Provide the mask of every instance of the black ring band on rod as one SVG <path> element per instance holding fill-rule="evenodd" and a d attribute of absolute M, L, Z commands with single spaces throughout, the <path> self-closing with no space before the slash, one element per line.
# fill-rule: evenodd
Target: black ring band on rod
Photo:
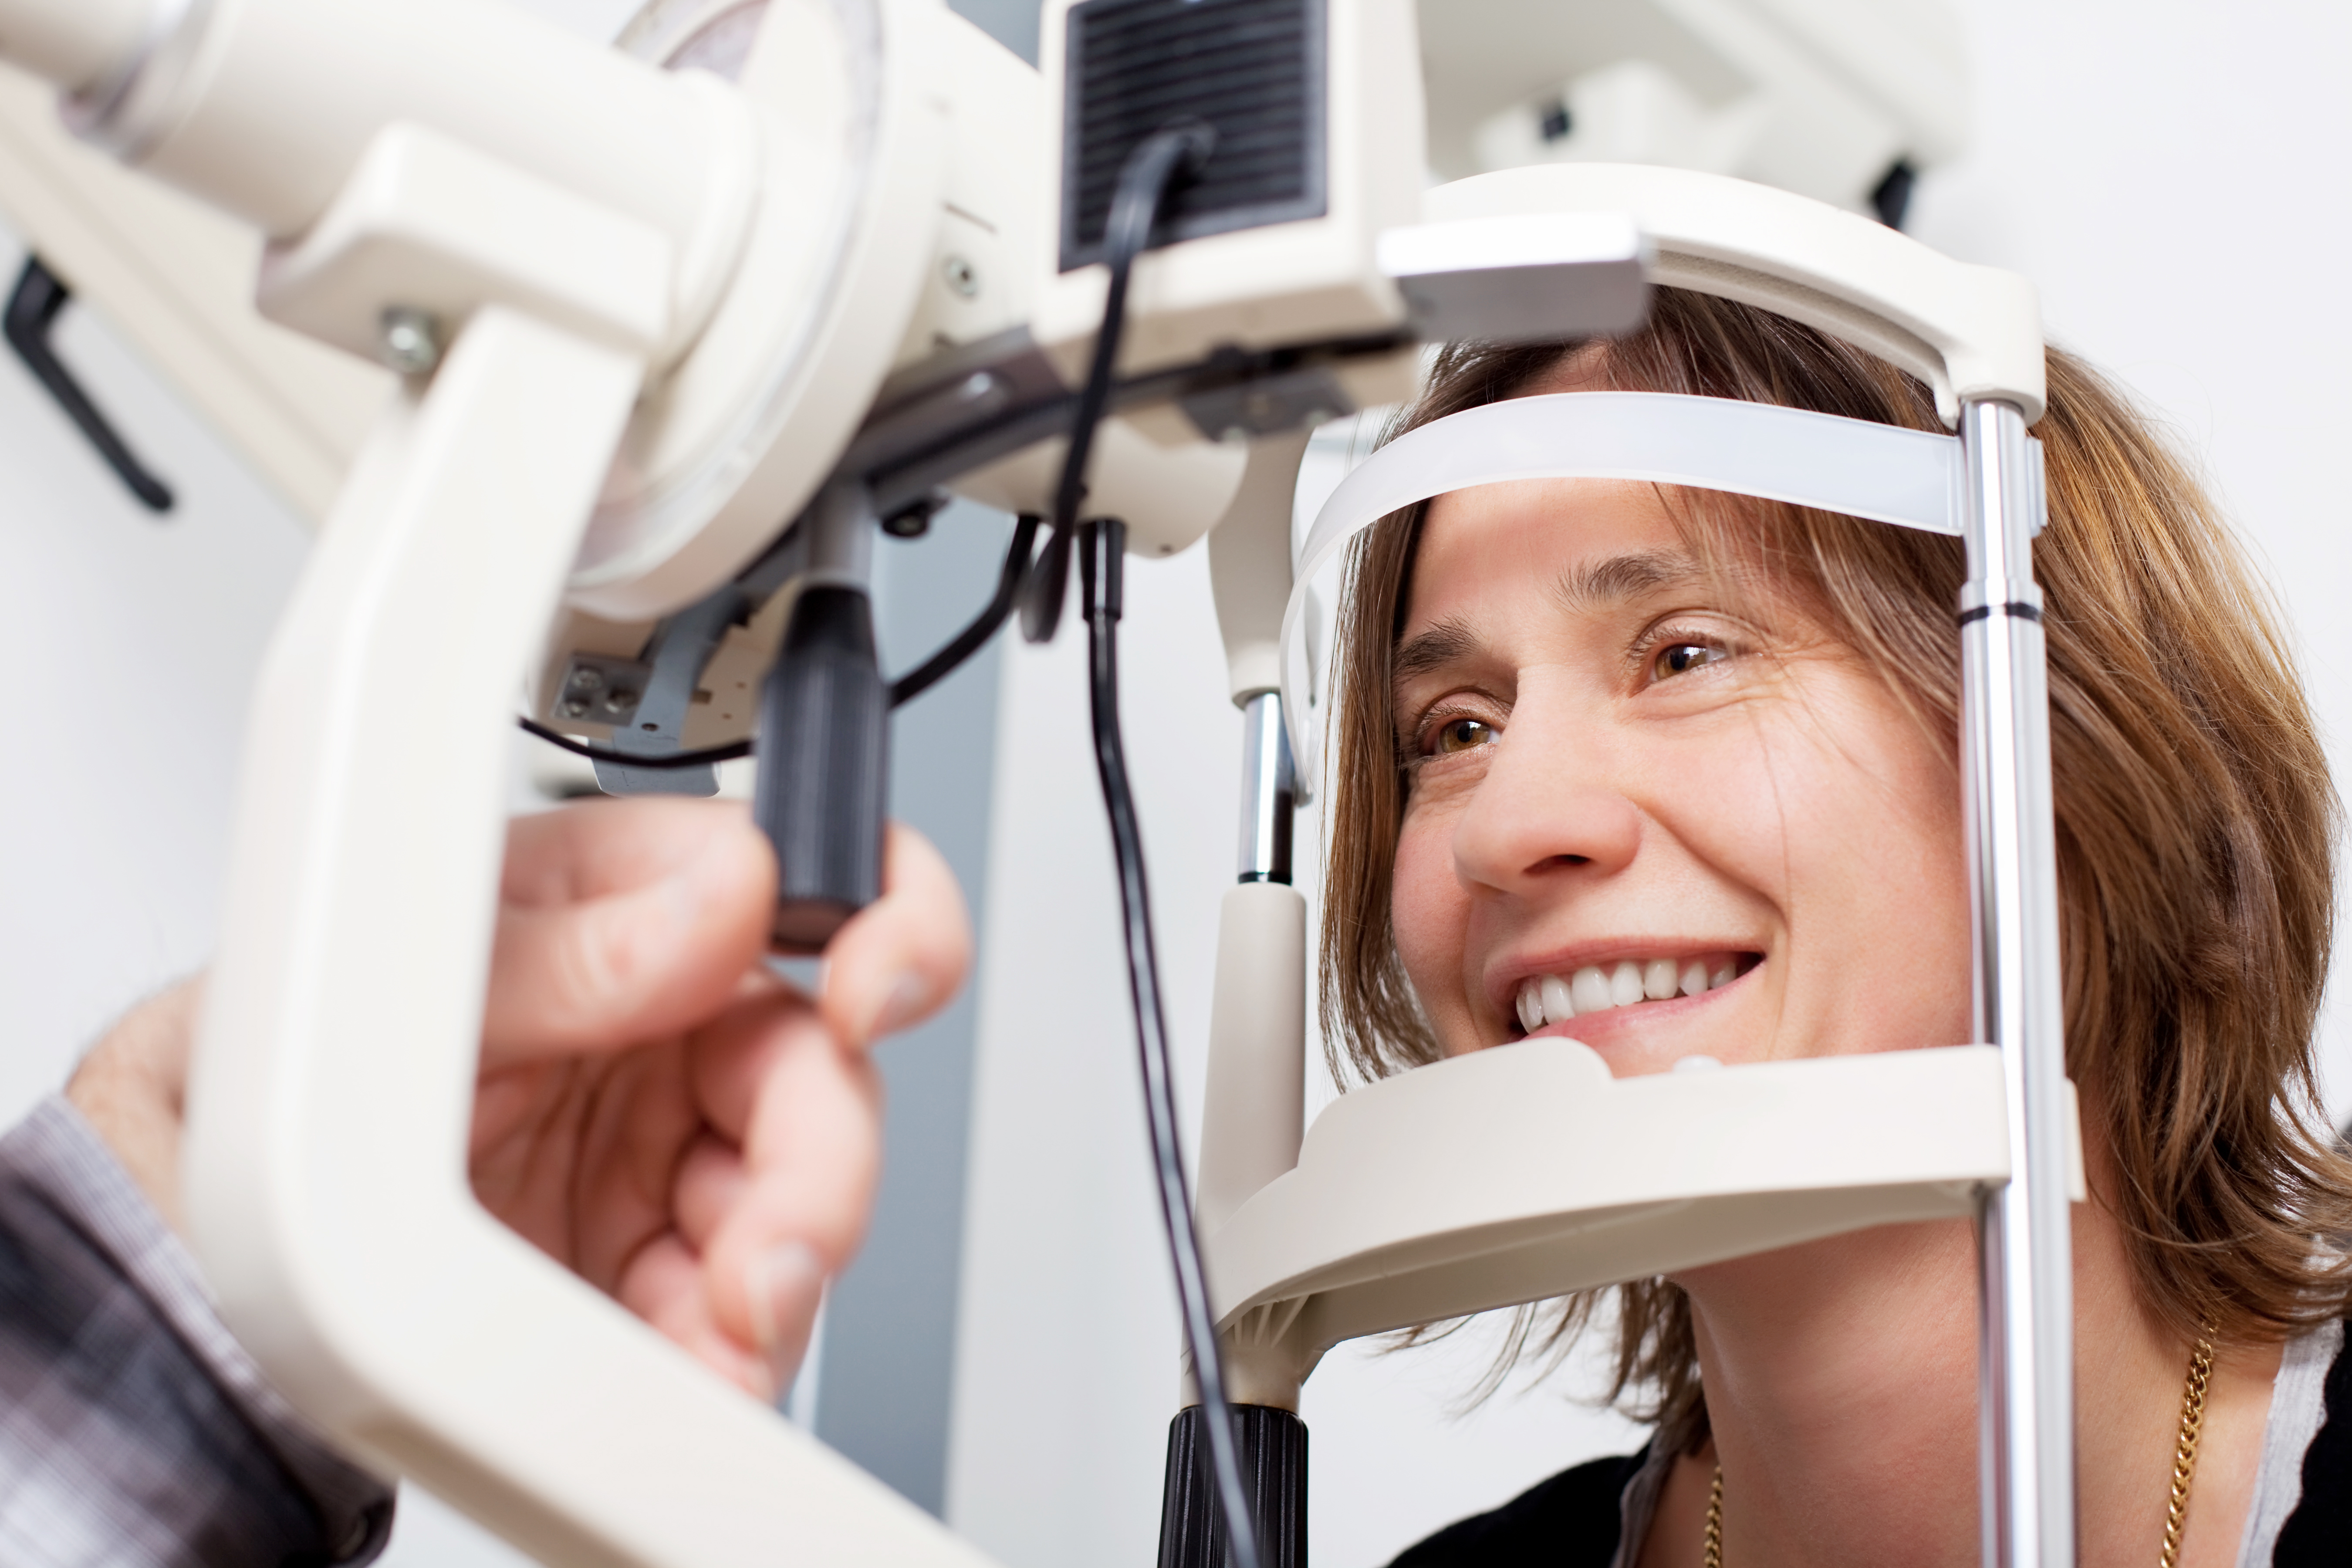
<path fill-rule="evenodd" d="M 1961 612 L 1958 617 L 1958 625 L 1964 626 L 1999 613 L 2005 617 L 2020 618 L 2038 623 L 2043 618 L 2041 606 L 2020 601 L 2011 601 L 1996 604 L 1980 605 Z"/>

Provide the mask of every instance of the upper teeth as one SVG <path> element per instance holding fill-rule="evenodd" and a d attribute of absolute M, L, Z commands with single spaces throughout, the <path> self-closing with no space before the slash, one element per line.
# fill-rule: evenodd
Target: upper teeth
<path fill-rule="evenodd" d="M 1515 1002 L 1522 1027 L 1530 1033 L 1547 1024 L 1558 1024 L 1577 1016 L 1627 1006 L 1646 1000 L 1664 1000 L 1678 994 L 1690 997 L 1729 983 L 1738 973 L 1736 963 L 1727 956 L 1713 960 L 1659 958 L 1647 961 L 1622 960 L 1610 966 L 1591 965 L 1580 968 L 1565 978 L 1557 974 L 1528 977 L 1520 984 Z"/>

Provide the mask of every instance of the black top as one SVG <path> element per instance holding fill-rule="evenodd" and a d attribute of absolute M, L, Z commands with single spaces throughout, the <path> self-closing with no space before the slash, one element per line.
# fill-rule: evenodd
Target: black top
<path fill-rule="evenodd" d="M 1459 1521 L 1411 1547 L 1393 1562 L 1396 1568 L 1610 1568 L 1619 1542 L 1622 1493 L 1647 1460 L 1646 1447 L 1634 1455 L 1593 1460 L 1554 1476 L 1495 1510 Z M 2352 1560 L 2352 1330 L 2347 1330 L 2347 1348 L 2339 1351 L 2326 1378 L 2322 1425 L 2305 1454 L 2301 1501 L 2280 1531 L 2271 1568 L 2342 1568 Z"/>
<path fill-rule="evenodd" d="M 2340 1348 L 2325 1382 L 2323 1424 L 2305 1454 L 2300 1502 L 2283 1527 L 2273 1555 L 2273 1568 L 2339 1568 L 2352 1553 L 2352 1354 Z M 2347 1325 L 2347 1346 L 2352 1348 L 2352 1325 Z"/>
<path fill-rule="evenodd" d="M 1610 1568 L 1619 1542 L 1621 1494 L 1647 1460 L 1647 1446 L 1633 1455 L 1591 1460 L 1549 1479 L 1496 1510 L 1459 1521 L 1412 1546 L 1396 1559 L 1391 1568 L 1517 1568 L 1520 1563 L 1554 1568 Z"/>

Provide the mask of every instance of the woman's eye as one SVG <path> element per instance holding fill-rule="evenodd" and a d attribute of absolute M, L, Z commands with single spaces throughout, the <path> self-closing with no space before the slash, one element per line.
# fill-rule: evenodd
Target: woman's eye
<path fill-rule="evenodd" d="M 1458 752 L 1490 743 L 1497 737 L 1494 727 L 1479 720 L 1465 717 L 1450 720 L 1436 731 L 1433 743 L 1433 751 L 1438 754 Z"/>
<path fill-rule="evenodd" d="M 1700 643 L 1678 642 L 1661 647 L 1653 659 L 1653 674 L 1655 679 L 1664 679 L 1686 673 L 1727 657 L 1726 649 Z"/>

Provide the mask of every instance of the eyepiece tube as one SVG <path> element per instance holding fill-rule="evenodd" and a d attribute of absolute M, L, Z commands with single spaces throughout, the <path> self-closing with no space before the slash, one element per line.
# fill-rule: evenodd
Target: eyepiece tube
<path fill-rule="evenodd" d="M 72 93 L 92 88 L 131 68 L 148 42 L 157 0 L 0 0 L 0 58 Z"/>
<path fill-rule="evenodd" d="M 816 952 L 851 915 L 880 896 L 887 759 L 888 697 L 878 666 L 870 602 L 863 587 L 821 581 L 801 589 L 762 694 L 754 817 L 776 851 L 780 889 L 772 935 L 780 950 Z"/>

